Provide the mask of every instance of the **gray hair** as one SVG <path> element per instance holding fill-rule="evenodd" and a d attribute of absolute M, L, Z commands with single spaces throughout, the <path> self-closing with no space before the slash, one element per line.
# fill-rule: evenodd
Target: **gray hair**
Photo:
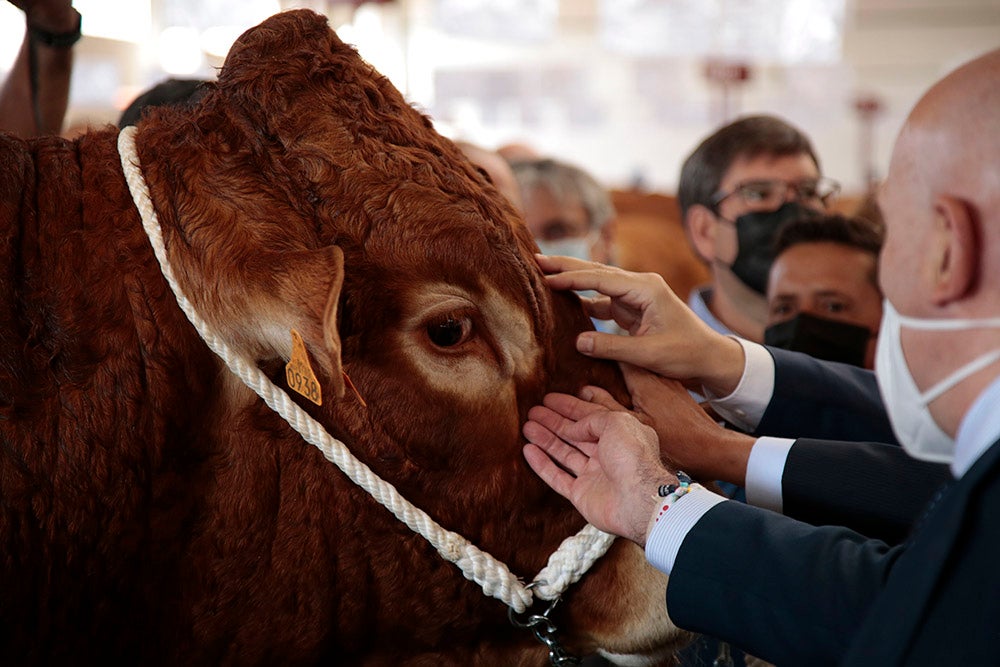
<path fill-rule="evenodd" d="M 616 213 L 609 194 L 606 189 L 585 171 L 575 166 L 550 158 L 513 161 L 511 167 L 519 184 L 523 197 L 536 188 L 546 188 L 555 198 L 561 201 L 570 198 L 577 199 L 587 213 L 591 230 L 599 230 L 615 217 Z"/>

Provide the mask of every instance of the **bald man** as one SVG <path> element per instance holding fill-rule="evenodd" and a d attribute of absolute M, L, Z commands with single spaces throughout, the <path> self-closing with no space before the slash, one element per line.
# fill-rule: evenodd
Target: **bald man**
<path fill-rule="evenodd" d="M 596 525 L 644 545 L 648 560 L 670 575 L 666 598 L 668 613 L 679 627 L 720 636 L 777 665 L 1000 665 L 1000 353 L 1000 49 L 977 59 L 946 76 L 917 103 L 898 137 L 879 201 L 888 233 L 881 255 L 880 283 L 886 298 L 874 373 L 893 429 L 909 460 L 947 464 L 951 479 L 926 506 L 908 541 L 894 547 L 839 526 L 816 527 L 755 507 L 725 500 L 663 467 L 661 455 L 716 478 L 736 477 L 745 482 L 751 500 L 751 477 L 783 466 L 789 450 L 742 434 L 719 431 L 665 380 L 653 378 L 667 407 L 658 411 L 654 431 L 629 414 L 564 395 L 551 395 L 528 415 L 525 456 L 538 474 Z M 615 313 L 620 325 L 634 332 L 632 343 L 586 333 L 577 344 L 584 353 L 638 362 L 659 372 L 702 384 L 717 400 L 714 407 L 751 421 L 775 389 L 775 370 L 783 361 L 758 345 L 720 336 L 695 321 L 675 296 L 642 277 L 548 264 L 553 287 L 596 288 L 609 297 L 592 307 Z M 844 502 L 905 472 L 874 458 L 828 466 L 824 474 L 839 486 Z M 850 368 L 860 382 L 831 383 L 830 405 L 857 402 L 865 370 Z M 652 376 L 630 373 L 632 390 Z M 786 397 L 777 409 L 796 410 L 794 398 Z M 927 492 L 917 484 L 908 487 L 915 494 Z"/>

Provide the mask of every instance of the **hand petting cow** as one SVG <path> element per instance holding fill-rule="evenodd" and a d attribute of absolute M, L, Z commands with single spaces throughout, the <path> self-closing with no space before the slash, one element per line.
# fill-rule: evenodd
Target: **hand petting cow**
<path fill-rule="evenodd" d="M 529 582 L 564 540 L 582 529 L 584 520 L 530 471 L 521 454 L 520 425 L 545 393 L 597 383 L 628 399 L 617 367 L 577 355 L 572 341 L 590 322 L 574 297 L 550 293 L 532 259 L 535 246 L 517 214 L 477 170 L 314 12 L 278 13 L 237 40 L 218 78 L 195 107 L 153 109 L 122 141 L 114 128 L 96 130 L 76 140 L 0 138 L 0 664 L 260 665 L 542 665 L 549 649 L 508 620 L 508 606 L 447 558 L 453 547 L 434 546 L 359 486 L 231 370 L 219 347 L 244 360 L 299 412 L 315 421 L 407 502 Z M 648 566 L 639 547 L 619 540 L 565 594 L 548 615 L 567 654 L 598 653 L 628 664 L 660 664 L 687 638 L 665 616 L 665 579 Z M 153 218 L 162 239 L 145 226 Z"/>

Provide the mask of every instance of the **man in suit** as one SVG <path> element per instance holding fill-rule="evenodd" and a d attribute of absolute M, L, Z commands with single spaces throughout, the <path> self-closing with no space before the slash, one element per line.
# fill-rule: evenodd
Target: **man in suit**
<path fill-rule="evenodd" d="M 1000 510 L 1000 338 L 1000 63 L 1000 50 L 985 55 L 947 75 L 920 100 L 900 132 L 880 199 L 887 230 L 879 277 L 886 301 L 876 358 L 876 378 L 891 425 L 904 451 L 921 466 L 948 465 L 952 479 L 928 504 L 908 541 L 893 547 L 837 525 L 818 527 L 754 507 L 728 501 L 694 484 L 688 487 L 661 463 L 660 448 L 669 460 L 694 462 L 746 481 L 750 502 L 753 477 L 787 474 L 801 444 L 716 429 L 685 400 L 685 393 L 657 377 L 631 374 L 633 397 L 641 410 L 654 395 L 672 401 L 653 431 L 627 413 L 565 395 L 551 395 L 528 415 L 525 456 L 536 471 L 596 525 L 645 545 L 648 560 L 670 574 L 666 608 L 679 626 L 720 636 L 776 664 L 995 664 L 1000 629 L 1000 534 L 995 519 Z M 628 299 L 612 274 L 600 279 L 576 279 L 571 271 L 550 279 L 554 287 L 582 283 L 612 297 L 597 301 L 591 310 L 612 312 L 635 340 L 585 337 L 577 345 L 585 353 L 630 360 L 660 374 L 702 382 L 716 409 L 759 429 L 768 411 L 784 412 L 783 427 L 803 420 L 797 396 L 778 396 L 784 371 L 809 374 L 809 363 L 796 368 L 796 356 L 708 334 L 672 302 L 632 284 Z M 860 465 L 843 442 L 844 457 L 831 457 L 824 473 L 841 498 L 827 498 L 832 513 L 867 497 L 858 473 L 878 485 L 898 474 L 892 458 L 866 457 Z M 824 398 L 805 408 L 822 413 L 825 405 L 848 414 L 872 414 L 877 403 L 861 370 L 810 362 L 833 380 Z M 741 394 L 752 396 L 761 410 L 729 400 Z M 919 492 L 905 484 L 894 493 Z"/>

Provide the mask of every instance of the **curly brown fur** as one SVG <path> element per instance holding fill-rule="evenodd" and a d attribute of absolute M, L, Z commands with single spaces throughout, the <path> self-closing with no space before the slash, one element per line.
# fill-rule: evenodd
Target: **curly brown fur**
<path fill-rule="evenodd" d="M 7 664 L 432 664 L 542 664 L 546 651 L 528 633 L 510 627 L 503 603 L 491 598 L 358 488 L 222 367 L 181 313 L 158 268 L 119 168 L 113 128 L 68 141 L 0 138 L 0 543 L 0 662 Z M 520 424 L 545 393 L 596 382 L 627 398 L 618 369 L 577 355 L 572 340 L 589 322 L 574 297 L 551 295 L 530 256 L 536 248 L 515 212 L 458 150 L 310 11 L 275 15 L 237 41 L 217 82 L 194 108 L 152 109 L 138 125 L 137 147 L 175 273 L 198 312 L 233 346 L 256 361 L 280 386 L 290 350 L 289 328 L 301 332 L 325 393 L 322 407 L 298 401 L 367 464 L 446 528 L 462 534 L 529 579 L 561 541 L 582 527 L 582 519 L 533 475 L 521 458 Z M 633 545 L 621 544 L 568 595 L 559 613 L 570 649 L 653 652 L 677 640 L 662 611 L 662 584 Z M 453 301 L 476 328 L 456 349 L 438 349 L 425 330 L 450 312 Z M 345 370 L 368 407 L 342 383 Z"/>

